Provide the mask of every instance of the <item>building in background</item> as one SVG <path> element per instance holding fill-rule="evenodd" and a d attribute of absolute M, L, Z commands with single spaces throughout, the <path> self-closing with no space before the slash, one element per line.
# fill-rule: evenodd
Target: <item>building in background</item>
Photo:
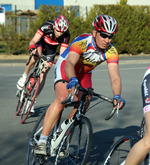
<path fill-rule="evenodd" d="M 98 4 L 101 5 L 114 5 L 120 2 L 120 0 L 64 0 L 64 6 L 80 6 L 80 14 L 84 16 L 86 16 L 91 7 L 94 7 L 92 6 Z M 148 0 L 127 0 L 127 4 L 130 5 L 150 5 L 150 1 Z"/>
<path fill-rule="evenodd" d="M 120 0 L 87 0 L 0 0 L 0 3 L 1 7 L 5 7 L 5 11 L 11 11 L 20 10 L 24 11 L 31 10 L 38 10 L 41 4 L 42 5 L 48 5 L 65 6 L 81 6 L 79 7 L 83 8 L 87 7 L 88 9 L 92 7 L 95 4 L 104 4 L 102 5 L 111 4 L 117 4 Z M 150 5 L 150 1 L 148 0 L 128 0 L 127 3 L 129 5 Z"/>
<path fill-rule="evenodd" d="M 5 8 L 4 7 L 0 7 L 0 25 L 5 25 Z"/>
<path fill-rule="evenodd" d="M 5 7 L 5 11 L 11 11 L 20 10 L 24 11 L 31 10 L 35 10 L 35 0 L 0 0 L 0 3 L 1 7 Z"/>
<path fill-rule="evenodd" d="M 64 0 L 0 0 L 0 3 L 1 7 L 5 7 L 5 10 L 8 11 L 22 10 L 23 11 L 32 10 L 30 11 L 37 10 L 38 10 L 41 4 L 42 5 L 52 5 L 63 6 L 64 4 Z"/>
<path fill-rule="evenodd" d="M 91 6 L 92 8 L 93 4 L 102 4 L 100 5 L 114 4 L 114 5 L 118 3 L 119 2 L 121 1 L 119 0 L 91 0 L 93 1 L 89 0 L 64 0 L 64 6 L 66 6 L 70 5 L 74 6 L 78 5 L 83 7 L 87 6 L 89 7 Z M 150 1 L 148 0 L 140 0 L 142 1 L 138 0 L 127 0 L 127 4 L 130 5 L 150 5 Z"/>
<path fill-rule="evenodd" d="M 29 28 L 30 22 L 30 21 L 27 15 L 25 14 L 29 13 L 33 13 L 32 19 L 33 18 L 34 20 L 34 13 L 36 16 L 37 12 L 37 11 L 41 5 L 47 5 L 66 6 L 70 6 L 79 8 L 79 12 L 77 14 L 81 15 L 86 18 L 86 17 L 92 6 L 97 4 L 102 5 L 109 5 L 116 4 L 121 1 L 119 0 L 76 0 L 0 0 L 1 13 L 0 14 L 3 18 L 0 17 L 0 24 L 7 25 L 11 22 L 12 22 L 10 17 L 9 16 L 3 17 L 4 16 L 3 11 L 7 12 L 7 11 L 11 12 L 12 10 L 17 15 L 17 19 L 15 18 L 16 23 L 17 21 L 17 32 L 26 34 Z M 127 4 L 130 5 L 150 5 L 150 1 L 148 0 L 127 0 Z M 22 15 L 19 13 L 23 13 L 23 15 Z"/>

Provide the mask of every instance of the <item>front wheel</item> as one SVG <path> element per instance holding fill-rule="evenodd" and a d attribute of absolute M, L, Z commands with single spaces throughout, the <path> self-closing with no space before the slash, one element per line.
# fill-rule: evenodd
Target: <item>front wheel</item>
<path fill-rule="evenodd" d="M 55 161 L 55 165 L 57 164 L 66 165 L 75 165 L 73 164 L 80 165 L 84 165 L 87 163 L 90 152 L 90 150 L 92 143 L 92 135 L 93 133 L 92 126 L 90 121 L 86 116 L 82 117 L 80 121 L 75 121 L 71 126 L 66 132 L 61 142 L 57 151 Z"/>
<path fill-rule="evenodd" d="M 50 138 L 51 138 L 53 133 L 55 129 L 51 131 L 51 133 L 49 135 L 47 146 L 47 151 L 48 155 L 47 156 L 43 156 L 37 155 L 34 153 L 34 148 L 36 147 L 39 140 L 40 136 L 42 132 L 44 119 L 46 112 L 46 110 L 45 110 L 40 117 L 36 123 L 36 124 L 33 129 L 29 140 L 27 153 L 26 158 L 26 165 L 43 165 L 41 164 L 48 165 L 54 165 L 54 157 L 51 157 L 49 154 L 49 150 L 50 146 L 49 142 L 51 141 Z"/>
<path fill-rule="evenodd" d="M 29 141 L 27 154 L 26 159 L 26 165 L 40 165 L 40 162 L 44 161 L 44 159 L 36 156 L 33 151 L 35 147 L 36 146 L 39 139 L 40 135 L 42 131 L 44 118 L 45 116 L 46 111 L 44 111 L 36 123 L 36 124 L 33 130 L 32 131 Z"/>
<path fill-rule="evenodd" d="M 118 140 L 112 147 L 108 154 L 106 159 L 103 164 L 104 165 L 124 165 L 125 163 L 125 161 L 129 152 L 135 143 L 137 143 L 141 138 L 137 135 L 127 135 L 123 137 Z M 148 154 L 145 159 L 140 165 L 148 165 Z"/>
<path fill-rule="evenodd" d="M 36 97 L 40 82 L 40 78 L 38 76 L 37 80 L 36 78 L 34 84 L 31 85 L 30 82 L 30 78 L 28 81 L 25 86 L 26 95 L 24 100 L 24 104 L 22 106 L 20 119 L 20 123 L 23 124 L 28 116 L 33 105 Z"/>

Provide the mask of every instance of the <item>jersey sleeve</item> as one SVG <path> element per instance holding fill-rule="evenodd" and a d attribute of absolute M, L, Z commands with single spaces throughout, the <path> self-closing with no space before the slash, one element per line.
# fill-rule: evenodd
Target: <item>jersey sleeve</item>
<path fill-rule="evenodd" d="M 50 26 L 47 22 L 46 20 L 39 28 L 37 31 L 37 33 L 39 33 L 42 37 L 44 34 L 45 30 L 50 28 Z"/>
<path fill-rule="evenodd" d="M 105 60 L 106 58 L 107 64 L 112 63 L 117 63 L 118 65 L 119 61 L 119 56 L 117 51 L 115 47 L 111 44 L 110 44 L 108 48 L 105 50 L 104 55 L 103 53 Z"/>
<path fill-rule="evenodd" d="M 70 52 L 71 51 L 75 52 L 80 55 L 84 53 L 86 51 L 87 45 L 87 40 L 85 38 L 79 37 L 72 43 L 72 44 L 70 48 Z"/>

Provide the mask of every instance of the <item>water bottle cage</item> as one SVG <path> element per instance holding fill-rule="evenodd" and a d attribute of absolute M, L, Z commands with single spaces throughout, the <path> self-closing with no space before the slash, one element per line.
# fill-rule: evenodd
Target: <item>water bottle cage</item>
<path fill-rule="evenodd" d="M 62 131 L 58 132 L 56 132 L 53 136 L 52 138 L 54 142 L 55 140 L 56 142 L 57 137 L 58 138 Z"/>

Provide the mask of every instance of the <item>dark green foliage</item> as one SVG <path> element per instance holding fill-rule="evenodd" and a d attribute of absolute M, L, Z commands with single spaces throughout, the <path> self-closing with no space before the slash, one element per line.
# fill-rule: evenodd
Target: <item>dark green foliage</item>
<path fill-rule="evenodd" d="M 94 5 L 90 10 L 86 18 L 81 17 L 78 13 L 79 11 L 79 7 L 70 7 L 72 6 L 64 7 L 50 6 L 44 5 L 40 7 L 37 18 L 34 21 L 30 20 L 30 29 L 28 34 L 17 34 L 15 27 L 15 21 L 10 25 L 6 27 L 1 26 L 0 31 L 1 41 L 4 41 L 6 43 L 2 45 L 4 46 L 0 46 L 0 54 L 1 50 L 5 50 L 5 53 L 10 54 L 19 54 L 28 53 L 29 42 L 34 35 L 37 30 L 41 25 L 44 21 L 54 19 L 61 14 L 67 18 L 69 22 L 69 29 L 71 36 L 70 42 L 72 42 L 74 38 L 81 34 L 86 33 L 91 33 L 93 28 L 92 27 L 92 22 L 96 16 L 100 14 L 104 14 L 109 15 L 113 17 L 117 20 L 119 29 L 117 34 L 113 38 L 112 42 L 116 47 L 119 53 L 139 54 L 140 53 L 150 53 L 150 6 L 132 6 L 126 5 L 127 0 L 122 0 L 116 5 Z"/>
<path fill-rule="evenodd" d="M 120 2 L 120 5 L 126 5 L 127 4 L 127 0 L 120 0 L 119 4 Z"/>
<path fill-rule="evenodd" d="M 16 54 L 14 55 L 21 54 L 26 54 L 28 52 L 28 48 L 29 42 L 26 37 L 25 34 L 18 34 L 16 31 L 15 26 L 11 26 L 9 25 L 5 27 L 4 26 L 0 28 L 1 32 L 0 30 L 1 38 L 1 42 L 3 47 L 1 48 L 0 49 L 1 54 L 3 49 L 5 53 L 6 54 Z"/>
<path fill-rule="evenodd" d="M 138 54 L 142 52 L 146 53 L 150 53 L 150 35 L 149 37 L 150 31 L 150 8 L 147 6 L 139 6 L 119 5 L 111 5 L 107 6 L 103 5 L 95 5 L 91 10 L 89 15 L 91 20 L 97 15 L 102 14 L 110 15 L 116 19 L 118 23 L 118 32 L 115 36 L 112 41 L 115 45 L 117 48 L 119 53 L 121 53 Z"/>

